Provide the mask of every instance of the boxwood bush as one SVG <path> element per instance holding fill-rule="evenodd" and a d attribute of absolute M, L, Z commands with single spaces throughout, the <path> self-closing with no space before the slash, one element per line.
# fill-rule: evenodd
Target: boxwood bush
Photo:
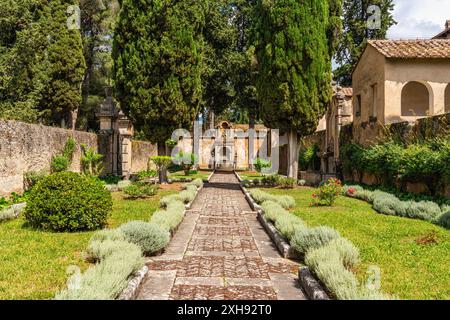
<path fill-rule="evenodd" d="M 44 178 L 32 189 L 27 202 L 27 206 L 25 210 L 25 217 L 28 223 L 33 227 L 56 231 L 60 232 L 67 231 L 71 232 L 98 229 L 104 227 L 107 223 L 107 219 L 112 209 L 112 203 L 111 194 L 106 190 L 101 182 L 72 172 L 61 172 L 52 174 Z"/>
<path fill-rule="evenodd" d="M 305 254 L 312 249 L 318 248 L 327 244 L 332 240 L 341 237 L 338 231 L 332 228 L 324 226 L 318 226 L 320 227 L 308 228 L 301 228 L 297 229 L 291 240 L 291 245 L 299 252 Z"/>

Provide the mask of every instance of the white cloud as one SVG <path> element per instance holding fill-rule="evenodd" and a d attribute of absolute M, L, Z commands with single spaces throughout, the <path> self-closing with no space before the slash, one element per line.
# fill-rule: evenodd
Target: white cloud
<path fill-rule="evenodd" d="M 450 19 L 450 0 L 394 0 L 395 5 L 394 12 L 394 17 L 398 24 L 390 28 L 387 35 L 389 39 L 405 39 L 430 38 L 442 31 L 446 20 Z"/>

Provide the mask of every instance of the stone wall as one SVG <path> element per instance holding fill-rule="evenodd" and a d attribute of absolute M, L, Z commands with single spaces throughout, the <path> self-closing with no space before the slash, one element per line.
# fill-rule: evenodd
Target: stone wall
<path fill-rule="evenodd" d="M 132 146 L 131 151 L 132 149 L 131 162 L 131 173 L 137 173 L 141 171 L 146 170 L 149 164 L 149 158 L 158 155 L 158 150 L 157 146 L 149 142 L 141 141 L 136 141 L 132 140 Z M 154 169 L 154 165 L 150 162 L 150 168 Z"/>
<path fill-rule="evenodd" d="M 39 125 L 28 124 L 21 122 L 0 120 L 0 196 L 8 195 L 12 192 L 23 192 L 24 183 L 23 178 L 23 174 L 30 171 L 50 171 L 51 158 L 56 155 L 60 155 L 68 138 L 72 137 L 78 142 L 74 154 L 71 170 L 77 172 L 81 172 L 81 165 L 80 161 L 81 155 L 80 144 L 85 144 L 98 150 L 99 140 L 96 134 L 84 132 L 74 131 Z"/>

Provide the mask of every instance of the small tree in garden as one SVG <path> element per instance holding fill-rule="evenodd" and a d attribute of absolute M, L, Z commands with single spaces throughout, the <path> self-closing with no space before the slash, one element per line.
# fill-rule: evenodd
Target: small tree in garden
<path fill-rule="evenodd" d="M 254 163 L 254 167 L 257 172 L 260 173 L 265 169 L 271 168 L 272 166 L 272 162 L 268 160 L 266 160 L 262 158 L 258 157 L 256 160 L 256 163 Z"/>
<path fill-rule="evenodd" d="M 156 156 L 150 158 L 152 162 L 156 165 L 159 176 L 159 180 L 160 184 L 167 183 L 168 179 L 167 178 L 167 168 L 169 167 L 172 162 L 172 158 L 168 156 Z"/>
<path fill-rule="evenodd" d="M 315 206 L 321 205 L 332 206 L 335 202 L 338 196 L 343 193 L 343 189 L 342 182 L 338 179 L 330 178 L 326 183 L 319 187 L 318 191 L 312 195 L 313 199 L 312 205 Z"/>
<path fill-rule="evenodd" d="M 82 163 L 84 173 L 93 176 L 99 176 L 103 171 L 104 170 L 103 163 L 102 158 L 103 160 L 103 155 L 97 153 L 95 149 L 91 147 L 87 147 L 85 144 L 81 145 L 82 153 L 81 161 Z"/>
<path fill-rule="evenodd" d="M 191 169 L 193 168 L 196 161 L 197 157 L 194 153 L 180 151 L 174 158 L 174 162 L 179 165 L 180 165 L 183 170 L 185 174 L 185 176 L 189 176 Z"/>

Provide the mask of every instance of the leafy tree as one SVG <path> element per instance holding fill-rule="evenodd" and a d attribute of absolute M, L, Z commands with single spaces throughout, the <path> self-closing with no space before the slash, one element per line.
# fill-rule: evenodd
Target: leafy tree
<path fill-rule="evenodd" d="M 66 25 L 68 17 L 67 12 L 68 6 L 76 4 L 76 0 L 7 0 L 0 3 L 0 20 L 2 25 L 0 31 L 0 116 L 34 122 L 38 120 L 47 124 L 58 125 L 64 122 L 70 127 L 74 126 L 77 111 L 81 101 L 81 92 L 80 88 L 85 66 L 82 50 L 81 36 L 78 30 L 71 30 Z"/>
<path fill-rule="evenodd" d="M 340 37 L 335 59 L 340 66 L 335 72 L 335 76 L 341 85 L 351 85 L 352 80 L 351 77 L 352 70 L 359 58 L 368 40 L 373 39 L 385 39 L 388 29 L 392 26 L 396 24 L 392 14 L 394 7 L 394 0 L 344 0 L 343 9 L 343 32 L 341 37 Z M 376 12 L 367 9 L 373 5 L 378 6 L 380 10 L 380 28 L 373 29 L 368 27 L 367 23 Z"/>
<path fill-rule="evenodd" d="M 202 30 L 205 23 L 206 2 L 193 0 L 147 0 L 143 1 L 123 0 L 114 36 L 113 56 L 115 65 L 114 72 L 116 94 L 124 112 L 133 122 L 137 130 L 142 131 L 147 138 L 154 143 L 158 143 L 160 154 L 165 152 L 165 142 L 171 135 L 174 130 L 180 128 L 190 128 L 200 109 L 202 97 L 203 47 Z"/>
<path fill-rule="evenodd" d="M 167 181 L 167 171 L 168 167 L 172 164 L 172 157 L 166 156 L 154 156 L 156 157 L 151 157 L 150 159 L 155 165 L 157 169 L 159 177 L 159 180 L 160 184 L 166 183 Z"/>
<path fill-rule="evenodd" d="M 298 172 L 299 137 L 308 135 L 314 132 L 320 118 L 325 112 L 327 104 L 331 97 L 331 61 L 332 51 L 339 28 L 336 17 L 340 7 L 340 0 L 306 0 L 301 2 L 294 0 L 279 1 L 265 0 L 259 0 L 256 7 L 254 24 L 256 56 L 258 61 L 258 71 L 257 80 L 258 98 L 261 105 L 261 116 L 267 126 L 279 129 L 283 132 L 287 132 L 289 144 L 288 171 L 289 177 L 297 178 Z"/>

